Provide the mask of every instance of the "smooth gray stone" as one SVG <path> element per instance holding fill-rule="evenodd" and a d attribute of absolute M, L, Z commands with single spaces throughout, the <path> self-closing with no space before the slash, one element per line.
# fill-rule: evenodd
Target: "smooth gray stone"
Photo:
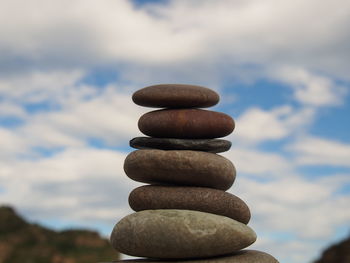
<path fill-rule="evenodd" d="M 231 161 L 220 155 L 212 153 L 198 151 L 180 150 L 168 150 L 168 151 L 152 149 L 153 150 L 137 150 L 130 153 L 126 158 L 124 164 L 124 170 L 128 177 L 136 181 L 153 184 L 169 184 L 178 185 L 199 186 L 213 188 L 222 190 L 226 190 L 230 188 L 235 180 L 236 172 L 235 168 Z"/>
<path fill-rule="evenodd" d="M 177 263 L 187 263 L 185 262 L 192 263 L 279 263 L 275 258 L 268 254 L 264 252 L 253 250 L 242 250 L 240 251 L 229 255 L 218 257 L 214 257 L 201 259 L 183 260 L 174 260 L 168 261 L 152 259 L 133 259 L 125 260 L 113 261 L 113 263 L 121 262 L 132 263 L 143 263 L 141 262 L 150 263 L 170 263 L 168 262 Z"/>
<path fill-rule="evenodd" d="M 216 153 L 228 151 L 231 147 L 231 142 L 227 140 L 219 139 L 187 139 L 165 138 L 141 137 L 136 137 L 130 141 L 130 146 L 134 148 L 141 149 L 151 149 L 174 150 L 190 150 L 203 151 L 207 152 Z"/>
<path fill-rule="evenodd" d="M 112 246 L 117 250 L 122 253 L 133 256 L 166 259 L 178 259 L 201 258 L 224 255 L 238 251 L 254 243 L 256 239 L 256 234 L 251 228 L 235 220 L 222 216 L 202 212 L 186 210 L 146 210 L 129 215 L 122 219 L 114 228 L 110 238 Z"/>

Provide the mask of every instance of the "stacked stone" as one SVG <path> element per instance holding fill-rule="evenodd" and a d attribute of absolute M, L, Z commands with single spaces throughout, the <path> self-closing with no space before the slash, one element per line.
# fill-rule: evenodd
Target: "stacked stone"
<path fill-rule="evenodd" d="M 138 137 L 131 140 L 130 145 L 138 150 L 128 154 L 124 164 L 124 169 L 128 177 L 136 181 L 150 184 L 135 189 L 130 193 L 129 200 L 130 207 L 137 212 L 123 218 L 114 228 L 111 237 L 112 246 L 122 253 L 133 256 L 166 260 L 190 260 L 194 262 L 273 263 L 279 262 L 267 253 L 251 250 L 242 250 L 256 241 L 256 234 L 247 224 L 251 218 L 248 206 L 238 197 L 226 192 L 233 184 L 236 174 L 234 165 L 227 159 L 217 153 L 224 152 L 230 149 L 231 145 L 229 141 L 217 138 L 229 135 L 234 129 L 235 124 L 231 117 L 223 113 L 200 109 L 212 106 L 220 101 L 217 93 L 204 87 L 188 85 L 169 84 L 146 87 L 133 94 L 133 101 L 138 105 L 164 109 L 147 112 L 139 119 L 138 126 L 141 132 L 150 137 Z"/>

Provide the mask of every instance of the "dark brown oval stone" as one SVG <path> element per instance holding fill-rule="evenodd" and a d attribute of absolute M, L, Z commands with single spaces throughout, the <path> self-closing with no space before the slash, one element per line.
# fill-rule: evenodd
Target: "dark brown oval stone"
<path fill-rule="evenodd" d="M 133 94 L 132 99 L 135 103 L 141 106 L 151 107 L 168 108 L 190 108 L 195 107 L 199 108 L 212 106 L 218 103 L 220 98 L 218 94 L 214 91 L 204 87 L 192 85 L 176 84 L 161 84 L 144 88 L 137 91 Z"/>
<path fill-rule="evenodd" d="M 250 219 L 250 212 L 248 207 L 241 199 L 236 196 L 221 190 L 199 187 L 186 187 L 164 186 L 152 186 L 142 186 L 135 189 L 129 194 L 129 204 L 132 209 L 136 211 L 162 209 L 179 209 L 200 211 L 225 216 L 234 219 L 242 223 L 247 224 Z"/>
<path fill-rule="evenodd" d="M 230 116 L 223 113 L 198 109 L 167 109 L 165 110 L 159 110 L 146 113 L 138 120 L 138 126 L 141 132 L 149 136 L 161 138 L 205 139 L 223 137 L 229 135 L 234 129 L 235 125 L 234 121 Z"/>
<path fill-rule="evenodd" d="M 190 150 L 203 151 L 215 153 L 224 152 L 229 150 L 231 146 L 231 142 L 227 140 L 219 139 L 187 139 L 165 138 L 143 137 L 135 137 L 130 142 L 130 146 L 134 148 L 141 149 L 151 149 L 174 150 Z"/>
<path fill-rule="evenodd" d="M 212 153 L 198 151 L 176 150 L 165 151 L 161 150 L 136 150 L 128 155 L 124 163 L 124 170 L 128 177 L 136 181 L 153 184 L 171 184 L 178 185 L 199 186 L 226 190 L 230 188 L 234 181 L 236 173 L 235 168 L 231 161 L 222 156 Z"/>

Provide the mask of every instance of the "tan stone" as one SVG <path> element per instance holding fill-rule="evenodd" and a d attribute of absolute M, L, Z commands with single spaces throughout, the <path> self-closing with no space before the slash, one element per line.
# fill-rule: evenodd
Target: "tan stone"
<path fill-rule="evenodd" d="M 114 248 L 122 253 L 133 256 L 156 258 L 169 259 L 201 258 L 222 255 L 238 251 L 254 243 L 256 239 L 256 235 L 254 231 L 246 225 L 227 217 L 195 211 L 183 210 L 146 210 L 129 215 L 124 218 L 115 226 L 111 235 L 111 243 Z"/>

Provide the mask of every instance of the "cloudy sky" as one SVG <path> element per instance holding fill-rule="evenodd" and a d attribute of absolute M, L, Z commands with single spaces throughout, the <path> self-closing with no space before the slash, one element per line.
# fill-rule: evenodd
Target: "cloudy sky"
<path fill-rule="evenodd" d="M 236 119 L 236 130 L 227 138 L 233 142 L 233 148 L 225 154 L 236 166 L 238 174 L 235 184 L 229 191 L 241 197 L 250 207 L 253 215 L 250 225 L 258 234 L 258 241 L 251 247 L 269 252 L 284 263 L 310 262 L 317 257 L 322 248 L 349 235 L 350 205 L 350 94 L 350 2 L 346 0 L 176 0 L 170 1 L 84 0 L 62 0 L 58 1 L 36 0 L 0 0 L 0 203 L 13 205 L 27 218 L 57 229 L 68 227 L 90 227 L 108 236 L 117 221 L 131 212 L 127 203 L 128 193 L 139 184 L 128 179 L 122 169 L 124 158 L 132 149 L 127 145 L 130 139 L 140 135 L 136 123 L 141 114 L 150 110 L 132 104 L 131 95 L 136 90 L 149 85 L 163 83 L 184 83 L 201 85 L 217 90 L 222 100 L 213 110 L 225 112 Z"/>

